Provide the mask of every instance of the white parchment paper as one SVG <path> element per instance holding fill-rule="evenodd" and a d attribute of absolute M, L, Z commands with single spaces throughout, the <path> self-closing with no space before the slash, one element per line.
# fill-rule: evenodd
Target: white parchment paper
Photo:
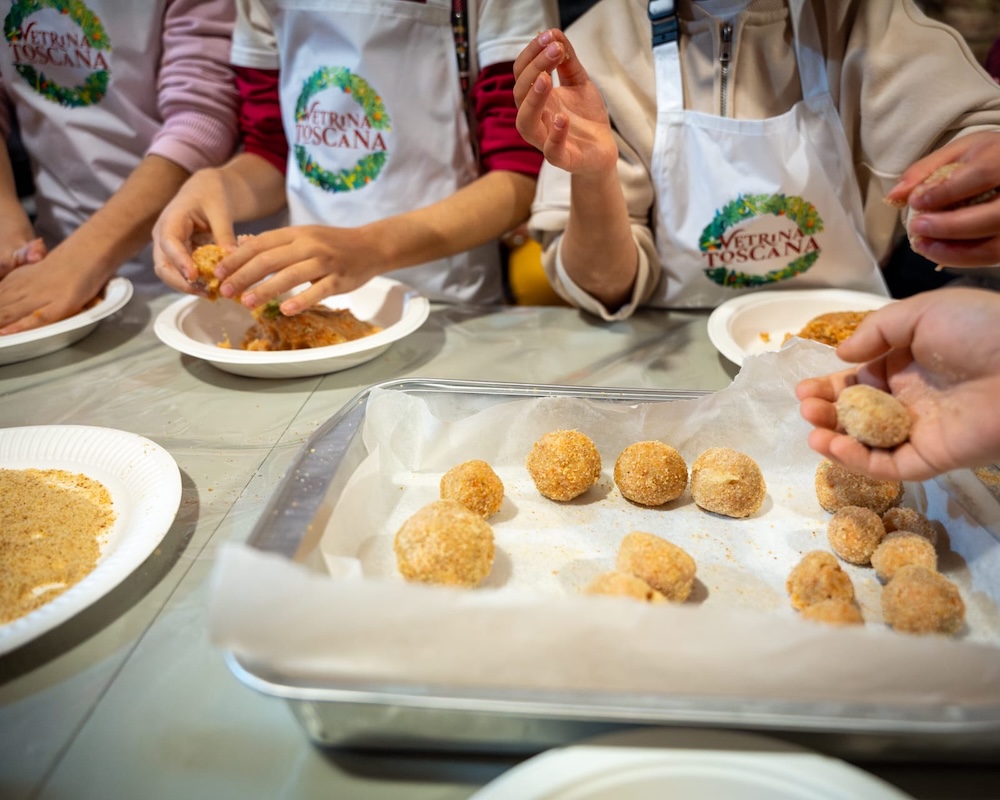
<path fill-rule="evenodd" d="M 830 516 L 815 500 L 814 476 L 820 457 L 809 449 L 792 387 L 802 378 L 842 367 L 829 347 L 798 340 L 780 351 L 750 358 L 730 387 L 698 399 L 632 405 L 565 397 L 516 398 L 471 413 L 446 393 L 420 397 L 393 390 L 372 390 L 362 431 L 368 455 L 336 500 L 318 551 L 325 573 L 231 543 L 218 556 L 212 602 L 212 631 L 215 642 L 288 678 L 475 687 L 511 687 L 911 704 L 1000 703 L 1000 559 L 996 502 L 969 472 L 908 486 L 904 502 L 941 523 L 940 570 L 959 585 L 968 610 L 966 629 L 956 637 L 916 637 L 890 632 L 881 620 L 879 582 L 871 568 L 842 565 L 851 575 L 866 621 L 865 628 L 837 628 L 800 621 L 788 603 L 784 580 L 805 551 L 828 547 L 825 530 Z M 472 591 L 408 584 L 399 577 L 392 548 L 395 532 L 410 514 L 437 497 L 442 472 L 473 457 L 489 461 L 505 484 L 501 513 L 491 519 L 498 550 L 492 573 L 480 589 Z M 677 448 L 689 463 L 707 447 L 726 446 L 745 451 L 761 465 L 769 490 L 763 509 L 751 519 L 734 520 L 701 511 L 686 494 L 664 508 L 646 509 L 624 501 L 613 482 L 613 463 L 624 446 L 657 438 Z M 620 539 L 632 529 L 658 534 L 685 548 L 698 562 L 698 578 L 692 598 L 685 605 L 647 606 L 628 600 L 582 596 L 581 589 L 598 573 L 611 569 Z M 524 468 L 524 458 L 540 435 L 562 427 L 587 432 L 603 456 L 600 484 L 570 503 L 555 503 L 539 496 Z"/>

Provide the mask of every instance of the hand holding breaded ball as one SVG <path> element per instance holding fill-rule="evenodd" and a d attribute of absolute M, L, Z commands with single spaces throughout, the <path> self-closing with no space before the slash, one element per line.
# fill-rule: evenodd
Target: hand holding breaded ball
<path fill-rule="evenodd" d="M 953 634 L 961 630 L 965 619 L 965 606 L 957 586 L 939 573 L 917 565 L 909 565 L 899 569 L 882 591 L 881 602 L 884 619 L 894 630 L 916 634 L 928 634 L 932 633 Z"/>
<path fill-rule="evenodd" d="M 584 594 L 620 597 L 624 597 L 652 604 L 660 604 L 668 602 L 666 597 L 639 577 L 628 573 L 617 571 L 603 573 L 595 578 L 584 590 Z"/>
<path fill-rule="evenodd" d="M 889 449 L 903 443 L 909 438 L 910 416 L 905 406 L 889 393 L 865 384 L 856 384 L 843 389 L 835 403 L 839 425 L 846 433 L 869 447 Z"/>
<path fill-rule="evenodd" d="M 852 472 L 828 459 L 824 459 L 817 467 L 815 478 L 816 494 L 821 506 L 827 511 L 834 512 L 845 506 L 860 506 L 871 510 L 880 515 L 899 504 L 903 497 L 904 489 L 902 482 L 877 480 L 861 474 Z"/>
<path fill-rule="evenodd" d="M 791 571 L 786 581 L 786 588 L 793 608 L 800 610 L 824 601 L 835 600 L 854 602 L 855 592 L 850 576 L 842 569 L 834 554 L 821 550 L 807 552 Z"/>
<path fill-rule="evenodd" d="M 601 472 L 601 459 L 595 444 L 588 436 L 577 430 L 558 430 L 543 435 L 533 446 L 526 460 L 526 467 L 538 490 L 543 496 L 556 501 L 569 501 L 584 493 L 599 480 Z"/>
<path fill-rule="evenodd" d="M 455 500 L 484 517 L 489 518 L 499 511 L 503 501 L 504 489 L 501 479 L 487 462 L 482 460 L 470 460 L 448 470 L 441 478 L 439 489 L 441 498 Z"/>
<path fill-rule="evenodd" d="M 729 448 L 717 447 L 706 450 L 698 456 L 692 464 L 690 481 L 692 497 L 698 506 L 707 511 L 735 518 L 747 518 L 759 510 L 766 496 L 766 484 L 760 467 L 750 456 Z"/>
<path fill-rule="evenodd" d="M 690 596 L 696 572 L 696 564 L 693 558 L 682 548 L 662 538 L 649 533 L 636 531 L 626 535 L 621 542 L 616 559 L 616 569 L 639 578 L 673 602 L 684 602 Z"/>
<path fill-rule="evenodd" d="M 410 581 L 471 588 L 476 586 L 490 574 L 495 554 L 493 531 L 480 515 L 454 500 L 438 500 L 424 506 L 407 519 L 396 533 L 394 545 L 398 568 L 403 577 Z"/>
<path fill-rule="evenodd" d="M 682 495 L 688 483 L 688 470 L 686 462 L 676 449 L 662 442 L 654 440 L 634 443 L 623 450 L 616 461 L 614 469 L 614 479 L 623 497 L 638 504 L 651 507 L 659 506 L 674 500 Z"/>
<path fill-rule="evenodd" d="M 857 506 L 844 506 L 836 511 L 828 523 L 827 532 L 828 540 L 834 552 L 842 559 L 852 564 L 863 565 L 870 564 L 872 555 L 885 536 L 885 531 L 880 516 L 869 509 Z"/>

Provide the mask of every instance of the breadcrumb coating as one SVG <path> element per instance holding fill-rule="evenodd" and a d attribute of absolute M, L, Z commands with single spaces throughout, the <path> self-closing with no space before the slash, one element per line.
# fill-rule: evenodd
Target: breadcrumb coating
<path fill-rule="evenodd" d="M 881 602 L 884 619 L 894 630 L 920 635 L 933 633 L 954 634 L 962 629 L 965 619 L 965 605 L 957 586 L 939 573 L 917 565 L 908 565 L 900 568 L 889 583 L 882 589 Z"/>
<path fill-rule="evenodd" d="M 886 534 L 880 516 L 869 509 L 857 506 L 846 506 L 837 510 L 829 521 L 827 529 L 828 540 L 833 550 L 840 558 L 853 564 L 868 565 L 875 550 Z"/>
<path fill-rule="evenodd" d="M 495 552 L 493 531 L 480 515 L 454 500 L 439 500 L 428 504 L 413 514 L 398 530 L 395 537 L 394 548 L 400 573 L 409 581 L 474 588 L 489 575 L 492 566 Z"/>
<path fill-rule="evenodd" d="M 933 544 L 926 538 L 918 534 L 907 531 L 897 531 L 887 534 L 871 556 L 871 564 L 879 578 L 885 582 L 890 581 L 902 566 L 919 565 L 933 571 L 937 571 L 937 554 Z"/>
<path fill-rule="evenodd" d="M 451 468 L 442 476 L 439 487 L 441 498 L 455 500 L 484 517 L 489 518 L 500 510 L 504 495 L 504 487 L 500 478 L 489 464 L 482 460 L 470 460 Z"/>
<path fill-rule="evenodd" d="M 881 517 L 887 534 L 897 531 L 905 531 L 918 534 L 929 540 L 931 544 L 936 546 L 938 538 L 938 532 L 933 522 L 923 514 L 911 508 L 897 506 L 886 511 Z"/>
<path fill-rule="evenodd" d="M 555 501 L 569 501 L 584 493 L 599 480 L 601 472 L 601 459 L 595 444 L 588 436 L 577 430 L 557 430 L 543 435 L 533 446 L 526 460 L 526 467 L 538 490 L 544 496 Z"/>
<path fill-rule="evenodd" d="M 696 504 L 704 510 L 736 518 L 749 517 L 760 509 L 766 496 L 766 484 L 760 467 L 751 457 L 741 452 L 728 448 L 717 447 L 706 450 L 695 459 L 691 469 L 691 492 Z"/>
<path fill-rule="evenodd" d="M 835 556 L 823 549 L 807 552 L 791 571 L 786 581 L 786 588 L 793 608 L 800 610 L 825 601 L 834 600 L 853 602 L 855 595 L 854 587 L 849 575 L 844 571 Z"/>
<path fill-rule="evenodd" d="M 900 503 L 904 490 L 902 481 L 877 480 L 849 471 L 843 467 L 827 459 L 822 461 L 817 468 L 815 478 L 815 486 L 817 498 L 824 509 L 833 513 L 845 506 L 859 506 L 868 508 L 880 515 Z"/>
<path fill-rule="evenodd" d="M 854 601 L 841 599 L 830 599 L 809 606 L 802 610 L 801 618 L 807 620 L 835 625 L 851 625 L 864 624 L 864 619 L 861 610 Z"/>
<path fill-rule="evenodd" d="M 682 495 L 688 483 L 688 468 L 684 459 L 676 449 L 660 441 L 653 440 L 634 443 L 623 450 L 616 461 L 614 469 L 614 479 L 623 497 L 633 502 L 650 507 L 659 506 L 674 500 Z"/>
<path fill-rule="evenodd" d="M 888 393 L 866 384 L 857 384 L 844 389 L 837 398 L 836 405 L 838 424 L 850 436 L 869 447 L 886 449 L 895 447 L 908 440 L 911 422 L 908 410 L 900 401 Z"/>
<path fill-rule="evenodd" d="M 696 562 L 685 550 L 661 537 L 649 533 L 636 531 L 626 535 L 620 544 L 616 560 L 616 569 L 640 578 L 673 602 L 683 602 L 690 596 L 696 572 Z"/>
<path fill-rule="evenodd" d="M 584 590 L 584 594 L 625 597 L 653 604 L 660 604 L 668 602 L 666 597 L 643 580 L 634 575 L 618 571 L 604 573 L 596 577 Z"/>

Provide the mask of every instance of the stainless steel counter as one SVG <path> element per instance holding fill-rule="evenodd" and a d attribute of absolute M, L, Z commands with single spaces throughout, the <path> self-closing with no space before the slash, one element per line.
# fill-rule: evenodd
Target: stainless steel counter
<path fill-rule="evenodd" d="M 0 659 L 0 796 L 7 798 L 354 798 L 465 798 L 518 761 L 512 758 L 323 751 L 311 745 L 285 703 L 253 692 L 236 680 L 206 636 L 206 598 L 213 557 L 221 543 L 246 538 L 275 487 L 309 436 L 345 402 L 370 384 L 405 377 L 712 390 L 725 386 L 736 372 L 708 342 L 705 314 L 649 312 L 623 323 L 603 324 L 568 308 L 434 309 L 422 328 L 370 363 L 320 378 L 268 381 L 238 377 L 182 356 L 159 343 L 152 330 L 153 319 L 175 296 L 139 289 L 128 306 L 74 346 L 41 358 L 0 367 L 0 426 L 79 424 L 118 428 L 150 438 L 168 450 L 180 466 L 184 492 L 176 520 L 157 551 L 125 581 L 72 620 Z M 923 765 L 863 765 L 919 798 L 1000 798 L 1000 768 Z"/>

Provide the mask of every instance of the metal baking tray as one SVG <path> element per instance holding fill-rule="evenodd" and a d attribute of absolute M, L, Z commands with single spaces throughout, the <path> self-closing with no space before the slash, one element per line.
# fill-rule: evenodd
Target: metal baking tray
<path fill-rule="evenodd" d="M 488 753 L 525 755 L 601 733 L 642 725 L 728 728 L 762 732 L 844 758 L 863 761 L 908 761 L 918 759 L 972 763 L 1000 763 L 1000 708 L 958 709 L 946 705 L 917 710 L 885 705 L 767 700 L 585 692 L 469 691 L 446 686 L 332 682 L 295 682 L 227 651 L 227 665 L 240 681 L 261 693 L 286 700 L 311 741 L 322 747 Z M 369 395 L 375 388 L 412 394 L 449 393 L 453 402 L 472 413 L 497 404 L 527 397 L 564 396 L 618 404 L 674 401 L 704 396 L 705 392 L 439 380 L 406 379 L 381 383 L 357 394 L 313 434 L 271 499 L 247 541 L 251 547 L 304 562 L 316 546 L 331 508 L 347 481 L 366 455 L 360 434 Z"/>

